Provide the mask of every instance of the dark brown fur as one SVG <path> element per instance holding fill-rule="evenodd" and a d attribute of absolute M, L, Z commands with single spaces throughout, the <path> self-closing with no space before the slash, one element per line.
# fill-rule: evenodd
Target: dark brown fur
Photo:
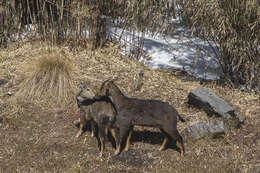
<path fill-rule="evenodd" d="M 184 155 L 184 147 L 183 140 L 177 129 L 177 117 L 182 121 L 184 121 L 179 115 L 177 111 L 170 105 L 168 103 L 156 100 L 145 100 L 134 98 L 130 98 L 125 96 L 115 84 L 111 81 L 106 81 L 102 84 L 99 95 L 95 98 L 99 98 L 104 95 L 109 97 L 115 106 L 118 114 L 117 116 L 116 125 L 119 129 L 119 136 L 117 146 L 116 154 L 119 154 L 121 151 L 121 145 L 122 141 L 126 136 L 128 132 L 129 134 L 126 144 L 126 148 L 129 149 L 129 142 L 131 135 L 132 129 L 134 125 L 146 126 L 155 127 L 159 128 L 165 135 L 164 140 L 160 148 L 160 151 L 164 149 L 169 137 L 176 141 L 176 143 L 180 149 L 182 155 Z"/>
<path fill-rule="evenodd" d="M 108 98 L 104 97 L 98 100 L 94 100 L 93 98 L 95 94 L 94 90 L 90 84 L 88 83 L 84 83 L 86 84 L 81 85 L 81 90 L 80 92 L 77 96 L 77 103 L 79 107 L 80 111 L 80 125 L 79 130 L 77 133 L 76 137 L 78 137 L 82 134 L 83 130 L 83 127 L 86 125 L 87 121 L 90 121 L 91 125 L 92 136 L 94 136 L 94 132 L 97 128 L 98 133 L 98 137 L 100 144 L 100 150 L 101 154 L 103 153 L 105 146 L 104 138 L 108 131 L 109 130 L 116 139 L 115 131 L 116 130 L 112 128 L 112 125 L 115 120 L 116 113 L 114 108 L 112 104 Z"/>

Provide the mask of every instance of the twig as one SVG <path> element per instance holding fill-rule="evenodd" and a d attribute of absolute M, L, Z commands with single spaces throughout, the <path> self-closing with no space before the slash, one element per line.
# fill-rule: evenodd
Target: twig
<path fill-rule="evenodd" d="M 138 78 L 135 90 L 133 91 L 139 91 L 143 85 L 142 80 L 144 75 L 144 71 L 142 70 L 141 70 L 138 75 L 139 75 Z"/>

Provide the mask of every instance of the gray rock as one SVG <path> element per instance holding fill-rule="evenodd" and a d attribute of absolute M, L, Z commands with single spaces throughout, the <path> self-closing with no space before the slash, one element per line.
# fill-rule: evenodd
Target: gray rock
<path fill-rule="evenodd" d="M 228 103 L 221 98 L 216 95 L 208 89 L 200 86 L 191 91 L 188 96 L 188 104 L 190 104 L 198 107 L 201 108 L 209 115 L 215 114 L 227 119 L 230 118 L 235 115 L 234 111 L 235 111 Z"/>
<path fill-rule="evenodd" d="M 185 132 L 186 134 L 194 139 L 198 139 L 204 137 L 215 137 L 217 136 L 225 133 L 225 129 L 224 122 L 219 120 L 211 120 L 207 122 L 200 122 L 191 126 L 187 127 L 185 130 Z"/>

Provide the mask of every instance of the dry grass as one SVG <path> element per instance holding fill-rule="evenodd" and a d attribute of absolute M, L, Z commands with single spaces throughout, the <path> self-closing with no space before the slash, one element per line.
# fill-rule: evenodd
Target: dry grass
<path fill-rule="evenodd" d="M 240 84 L 245 85 L 249 88 L 254 89 L 260 89 L 259 77 L 259 51 L 257 48 L 259 45 L 260 14 L 259 1 L 255 0 L 234 0 L 230 1 L 214 0 L 181 0 L 177 2 L 182 8 L 181 12 L 183 17 L 187 22 L 188 25 L 192 28 L 193 32 L 199 35 L 205 40 L 213 41 L 219 52 L 219 58 L 222 69 L 228 79 L 232 81 L 236 85 Z"/>
<path fill-rule="evenodd" d="M 162 135 L 157 129 L 140 127 L 136 127 L 133 134 L 132 145 L 130 151 L 121 153 L 120 156 L 113 156 L 112 146 L 108 143 L 103 158 L 98 157 L 97 141 L 87 134 L 78 139 L 73 138 L 78 130 L 73 126 L 72 121 L 78 118 L 78 114 L 66 114 L 55 111 L 43 112 L 34 105 L 29 109 L 25 108 L 19 112 L 6 101 L 14 97 L 22 83 L 24 76 L 23 66 L 34 60 L 39 60 L 43 52 L 49 49 L 48 43 L 35 42 L 19 43 L 12 44 L 6 49 L 0 51 L 0 56 L 3 60 L 0 64 L 0 78 L 8 79 L 8 83 L 0 87 L 0 105 L 6 105 L 3 113 L 4 123 L 0 130 L 0 138 L 6 140 L 0 140 L 0 173 L 5 172 L 100 172 L 188 172 L 259 172 L 260 154 L 260 133 L 259 129 L 260 123 L 260 104 L 257 96 L 247 93 L 232 89 L 226 86 L 220 86 L 210 82 L 205 86 L 232 104 L 239 114 L 245 115 L 247 119 L 244 125 L 239 129 L 232 129 L 224 138 L 211 140 L 207 139 L 191 141 L 184 135 L 184 140 L 187 153 L 183 159 L 171 143 L 169 149 L 159 153 L 158 149 L 163 139 Z M 151 98 L 167 101 L 177 109 L 185 119 L 186 123 L 178 123 L 178 127 L 182 133 L 186 126 L 209 119 L 202 110 L 187 106 L 186 99 L 189 91 L 199 85 L 199 81 L 182 80 L 172 75 L 171 70 L 151 70 L 132 60 L 121 55 L 117 45 L 111 44 L 94 52 L 87 50 L 70 51 L 68 47 L 55 47 L 58 53 L 62 50 L 74 65 L 78 72 L 71 75 L 72 85 L 75 86 L 85 80 L 101 85 L 102 81 L 110 77 L 118 77 L 117 84 L 126 95 L 142 98 Z M 140 91 L 134 91 L 140 70 L 144 70 L 143 85 Z"/>
<path fill-rule="evenodd" d="M 64 52 L 57 50 L 41 50 L 37 56 L 37 58 L 31 59 L 31 61 L 26 64 L 22 66 L 21 71 L 24 75 L 23 80 L 19 86 L 19 91 L 15 94 L 18 101 L 33 103 L 39 105 L 45 108 L 49 107 L 50 108 L 61 107 L 63 108 L 71 104 L 75 96 L 75 87 L 72 80 L 72 75 L 74 71 L 73 65 L 73 61 L 68 58 Z"/>

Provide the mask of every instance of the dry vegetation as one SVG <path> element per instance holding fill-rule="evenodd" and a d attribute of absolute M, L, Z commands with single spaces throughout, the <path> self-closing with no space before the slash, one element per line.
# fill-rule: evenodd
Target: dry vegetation
<path fill-rule="evenodd" d="M 216 48 L 219 52 L 218 56 L 220 65 L 222 66 L 223 71 L 226 75 L 226 78 L 232 82 L 236 86 L 241 84 L 250 89 L 254 89 L 259 91 L 260 87 L 259 79 L 260 79 L 259 72 L 260 66 L 259 61 L 260 53 L 259 55 L 260 37 L 260 2 L 257 0 L 232 0 L 228 1 L 218 0 L 179 0 L 178 3 L 182 7 L 181 14 L 186 21 L 186 22 L 192 29 L 194 33 L 202 37 L 203 39 L 213 41 Z"/>
<path fill-rule="evenodd" d="M 140 40 L 137 44 L 134 42 L 130 44 L 135 48 L 142 45 L 145 32 L 154 33 L 162 32 L 169 29 L 167 24 L 172 16 L 175 16 L 174 5 L 171 0 L 163 0 L 159 4 L 157 0 L 142 1 L 136 0 L 87 0 L 89 1 L 81 0 L 28 0 L 24 1 L 16 0 L 12 0 L 6 1 L 0 0 L 0 46 L 6 46 L 8 40 L 16 40 L 17 38 L 24 37 L 23 32 L 32 29 L 29 27 L 33 26 L 36 34 L 42 39 L 50 41 L 53 43 L 62 43 L 69 40 L 72 46 L 78 45 L 85 47 L 89 46 L 93 49 L 103 46 L 107 40 L 109 34 L 110 39 L 121 39 L 122 33 L 118 35 L 115 33 L 109 33 L 108 26 L 116 28 L 123 28 L 123 33 L 126 28 L 133 33 L 142 31 L 144 33 L 137 37 L 133 35 L 131 39 L 136 39 Z M 138 54 L 142 53 L 139 48 Z"/>
<path fill-rule="evenodd" d="M 121 55 L 119 45 L 106 42 L 106 28 L 104 16 L 111 18 L 114 26 L 130 30 L 131 32 L 144 31 L 162 32 L 168 28 L 166 21 L 176 14 L 172 12 L 174 5 L 168 1 L 140 1 L 108 0 L 96 1 L 68 0 L 64 1 L 44 0 L 23 0 L 0 1 L 0 46 L 5 46 L 0 52 L 0 173 L 31 172 L 62 172 L 67 173 L 102 172 L 260 172 L 260 108 L 260 104 L 258 96 L 240 91 L 226 86 L 221 86 L 213 82 L 205 83 L 206 87 L 210 89 L 230 103 L 236 109 L 238 113 L 246 116 L 246 122 L 238 129 L 232 129 L 222 138 L 191 141 L 184 135 L 184 140 L 187 153 L 184 158 L 177 152 L 174 144 L 169 144 L 169 149 L 159 153 L 158 149 L 163 139 L 161 134 L 158 130 L 151 128 L 136 127 L 133 136 L 133 145 L 130 150 L 114 157 L 111 145 L 107 147 L 104 157 L 98 157 L 98 151 L 96 141 L 87 132 L 79 139 L 74 139 L 77 129 L 72 122 L 79 116 L 74 97 L 77 85 L 83 81 L 95 82 L 99 85 L 104 80 L 111 77 L 115 77 L 119 79 L 117 83 L 124 93 L 129 96 L 157 99 L 167 101 L 176 108 L 185 119 L 186 123 L 179 123 L 178 127 L 181 133 L 189 125 L 210 119 L 203 111 L 190 107 L 186 104 L 188 92 L 201 84 L 187 76 L 178 77 L 170 70 L 152 70 L 143 66 L 138 62 Z M 250 86 L 258 85 L 257 81 L 258 57 L 259 53 L 256 48 L 259 44 L 259 2 L 255 0 L 245 1 L 239 4 L 237 0 L 227 1 L 181 1 L 185 11 L 182 13 L 198 34 L 211 39 L 220 45 L 223 55 L 224 63 L 234 65 L 225 69 L 234 73 L 242 70 L 243 80 L 251 81 Z M 143 85 L 140 91 L 134 91 L 140 70 L 144 70 Z M 94 41 L 95 52 L 88 49 L 80 49 L 78 45 L 88 47 L 87 37 Z M 30 29 L 29 35 L 35 35 L 32 40 L 17 41 Z M 139 38 L 140 47 L 144 35 Z M 62 43 L 60 46 L 52 46 L 54 43 Z M 33 28 L 29 29 L 27 24 L 32 24 Z M 135 58 L 141 56 L 138 50 Z M 8 44 L 6 42 L 15 40 L 15 42 Z M 215 35 L 220 40 L 213 40 Z M 85 31 L 90 31 L 89 37 Z M 104 45 L 102 49 L 97 47 Z"/>
<path fill-rule="evenodd" d="M 100 84 L 105 79 L 112 77 L 119 77 L 117 83 L 124 93 L 129 96 L 158 99 L 167 101 L 177 109 L 187 122 L 178 124 L 181 134 L 187 126 L 197 122 L 209 119 L 203 111 L 190 107 L 186 104 L 188 92 L 199 85 L 199 81 L 191 80 L 184 80 L 174 76 L 170 70 L 151 70 L 132 60 L 121 55 L 116 44 L 106 44 L 104 48 L 94 52 L 84 49 L 73 51 L 66 46 L 54 47 L 51 52 L 48 43 L 35 40 L 12 43 L 7 48 L 0 51 L 0 79 L 4 79 L 9 82 L 0 86 L 0 112 L 3 122 L 0 126 L 0 172 L 6 173 L 25 172 L 62 172 L 67 173 L 102 172 L 260 172 L 260 166 L 260 116 L 260 104 L 257 96 L 224 86 L 220 86 L 211 81 L 205 86 L 222 97 L 234 106 L 239 114 L 245 115 L 247 119 L 240 129 L 233 129 L 222 138 L 212 139 L 202 139 L 198 141 L 191 141 L 184 135 L 184 140 L 187 153 L 184 158 L 177 152 L 174 144 L 170 144 L 167 150 L 161 152 L 157 151 L 163 139 L 158 129 L 137 127 L 133 135 L 133 144 L 129 152 L 123 152 L 118 156 L 113 156 L 112 146 L 108 143 L 103 158 L 99 157 L 96 140 L 86 133 L 79 139 L 74 139 L 77 129 L 72 122 L 79 117 L 76 108 L 69 108 L 71 111 L 49 109 L 38 102 L 30 106 L 19 102 L 14 103 L 9 100 L 16 98 L 18 92 L 22 89 L 28 90 L 31 86 L 37 86 L 41 83 L 33 82 L 37 70 L 43 72 L 48 67 L 55 67 L 44 75 L 40 75 L 41 78 L 58 79 L 68 87 L 60 89 L 67 92 L 81 82 L 86 80 Z M 144 70 L 144 84 L 140 91 L 133 92 L 140 70 Z M 67 70 L 71 72 L 69 80 L 65 82 Z M 34 64 L 29 68 L 35 70 L 27 71 L 26 64 Z M 52 63 L 42 68 L 36 65 L 48 63 Z M 48 86 L 41 89 L 52 88 L 51 82 L 47 81 Z M 22 83 L 27 80 L 31 84 L 26 86 Z M 61 73 L 54 73 L 61 71 L 57 66 L 62 65 Z M 24 73 L 25 71 L 29 72 L 29 77 Z M 54 85 L 57 90 L 60 85 Z M 38 89 L 31 92 L 38 92 Z M 64 71 L 64 67 L 69 68 Z"/>
<path fill-rule="evenodd" d="M 51 108 L 64 108 L 70 105 L 74 101 L 75 95 L 75 87 L 72 81 L 73 76 L 76 72 L 76 68 L 73 68 L 74 62 L 66 56 L 64 52 L 50 49 L 40 51 L 36 57 L 27 58 L 25 64 L 21 64 L 19 70 L 21 74 L 26 74 L 20 77 L 24 79 L 18 87 L 19 91 L 15 95 L 16 99 L 20 102 L 24 102 L 28 104 L 35 104 L 40 105 L 44 108 L 48 107 Z"/>

